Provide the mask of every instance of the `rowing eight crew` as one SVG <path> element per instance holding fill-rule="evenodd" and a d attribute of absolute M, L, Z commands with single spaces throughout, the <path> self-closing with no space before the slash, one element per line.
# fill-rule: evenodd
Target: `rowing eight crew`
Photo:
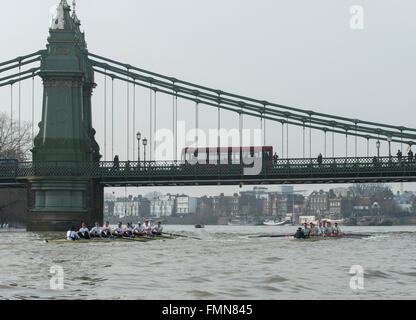
<path fill-rule="evenodd" d="M 341 230 L 337 222 L 333 225 L 335 226 L 331 226 L 331 222 L 326 221 L 321 222 L 317 225 L 311 222 L 308 228 L 308 224 L 304 223 L 304 227 L 303 231 L 302 228 L 298 228 L 298 229 L 294 236 L 296 238 L 303 238 L 313 236 L 319 236 L 336 235 L 341 234 Z"/>
<path fill-rule="evenodd" d="M 132 223 L 127 223 L 125 227 L 122 226 L 122 222 L 118 222 L 117 227 L 112 229 L 109 224 L 107 220 L 102 228 L 98 222 L 96 222 L 94 227 L 90 230 L 88 229 L 86 224 L 82 222 L 81 228 L 77 232 L 73 226 L 67 233 L 67 239 L 70 240 L 88 239 L 97 238 L 124 237 L 145 236 L 162 235 L 163 227 L 159 221 L 156 226 L 152 227 L 146 219 L 143 226 L 140 222 L 137 227 L 132 227 Z"/>

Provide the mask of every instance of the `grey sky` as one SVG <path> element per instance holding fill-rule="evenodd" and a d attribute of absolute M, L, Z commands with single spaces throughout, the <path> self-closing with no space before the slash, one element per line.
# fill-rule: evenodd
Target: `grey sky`
<path fill-rule="evenodd" d="M 321 112 L 412 127 L 416 127 L 414 76 L 416 72 L 416 39 L 412 36 L 416 30 L 415 12 L 416 4 L 415 0 L 313 0 L 212 0 L 208 1 L 196 0 L 77 0 L 77 10 L 91 52 L 147 69 L 192 82 L 260 99 Z M 50 18 L 50 9 L 58 0 L 38 0 L 0 1 L 0 27 L 3 33 L 3 44 L 0 53 L 0 62 L 45 48 Z M 116 83 L 116 151 L 124 161 L 126 157 L 126 85 Z M 94 93 L 93 118 L 99 144 L 104 151 L 103 124 L 104 84 L 102 76 L 96 75 L 98 86 Z M 144 135 L 148 135 L 148 92 L 137 88 L 137 105 L 136 132 L 139 128 Z M 171 128 L 171 97 L 160 98 L 158 105 L 158 128 Z M 349 25 L 351 5 L 362 5 L 365 11 L 364 30 L 352 30 Z M 302 155 L 301 129 L 291 128 L 289 138 L 289 156 L 298 157 Z M 267 122 L 267 144 L 272 145 L 281 153 L 281 125 Z M 27 120 L 31 119 L 30 81 L 22 84 L 22 116 Z M 216 110 L 201 106 L 201 117 L 204 129 L 216 128 Z M 193 104 L 182 102 L 179 106 L 179 120 L 185 120 L 191 128 L 194 124 Z M 219 187 L 194 188 L 162 189 L 169 192 L 187 192 L 192 194 L 219 193 Z M 0 111 L 10 111 L 10 88 L 0 88 Z M 323 151 L 323 132 L 314 132 L 313 137 L 313 156 Z M 226 128 L 239 128 L 237 115 L 224 113 L 222 125 Z M 40 121 L 41 101 L 40 81 L 37 81 L 35 121 Z M 345 137 L 337 137 L 336 152 L 339 157 L 345 154 Z M 259 128 L 259 119 L 245 119 L 246 127 Z M 366 141 L 360 141 L 359 154 L 366 155 Z M 238 187 L 220 188 L 227 193 L 238 192 Z M 107 135 L 107 161 L 111 158 L 110 141 Z M 14 113 L 17 109 L 17 90 L 14 90 Z M 130 116 L 131 139 L 134 139 L 133 120 Z M 381 153 L 387 155 L 387 144 L 382 144 Z M 317 189 L 319 186 L 300 186 L 299 189 Z M 349 149 L 354 150 L 354 138 L 349 140 Z M 397 151 L 398 145 L 393 145 L 393 153 Z M 370 153 L 375 154 L 375 142 Z M 140 193 L 152 191 L 139 189 Z M 117 191 L 122 196 L 124 190 Z"/>

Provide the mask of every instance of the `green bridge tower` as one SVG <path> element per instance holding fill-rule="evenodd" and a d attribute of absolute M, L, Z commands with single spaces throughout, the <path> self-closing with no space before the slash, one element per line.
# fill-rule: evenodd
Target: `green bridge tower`
<path fill-rule="evenodd" d="M 43 81 L 44 92 L 43 97 L 42 119 L 39 125 L 39 133 L 35 139 L 32 153 L 34 162 L 62 162 L 69 161 L 68 166 L 74 166 L 73 162 L 98 162 L 101 157 L 99 147 L 95 139 L 95 131 L 92 126 L 91 107 L 91 100 L 92 92 L 95 86 L 93 69 L 87 57 L 87 47 L 84 34 L 80 29 L 80 22 L 75 13 L 75 7 L 71 16 L 71 9 L 66 0 L 61 0 L 51 25 L 47 48 L 42 56 L 40 75 Z M 91 225 L 94 221 L 103 222 L 103 187 L 94 180 L 72 176 L 57 179 L 42 177 L 41 172 L 30 179 L 29 196 L 29 210 L 27 216 L 27 231 L 66 231 L 71 225 L 78 226 L 83 221 Z"/>

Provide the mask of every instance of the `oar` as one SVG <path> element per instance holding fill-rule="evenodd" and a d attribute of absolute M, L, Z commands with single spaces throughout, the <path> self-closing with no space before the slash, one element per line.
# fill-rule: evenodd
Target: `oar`
<path fill-rule="evenodd" d="M 281 234 L 279 235 L 252 235 L 247 237 L 252 238 L 256 238 L 269 237 L 273 238 L 286 237 L 292 237 L 292 235 L 290 234 Z"/>
<path fill-rule="evenodd" d="M 120 238 L 114 238 L 114 240 L 121 239 L 131 241 L 137 241 L 135 240 L 136 238 L 130 237 L 122 237 Z M 155 240 L 157 239 L 153 239 L 145 237 L 136 237 L 140 239 L 144 239 L 142 240 L 147 241 Z"/>
<path fill-rule="evenodd" d="M 365 237 L 369 237 L 373 236 L 370 234 L 356 234 L 348 233 L 344 233 L 340 235 L 343 236 L 350 236 Z"/>
<path fill-rule="evenodd" d="M 168 233 L 163 232 L 163 234 L 169 235 L 172 236 L 182 237 L 187 238 L 199 240 L 203 240 L 200 238 L 194 237 L 182 235 L 178 234 Z"/>

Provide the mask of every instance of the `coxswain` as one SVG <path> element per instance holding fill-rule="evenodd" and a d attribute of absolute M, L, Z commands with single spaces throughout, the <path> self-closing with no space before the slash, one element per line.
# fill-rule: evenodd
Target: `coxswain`
<path fill-rule="evenodd" d="M 133 234 L 139 236 L 143 236 L 145 235 L 144 230 L 145 230 L 144 226 L 140 223 L 137 224 L 139 225 L 134 228 L 133 229 Z"/>
<path fill-rule="evenodd" d="M 160 220 L 155 227 L 154 225 L 154 228 L 152 229 L 152 233 L 158 235 L 162 235 L 163 229 L 163 225 L 162 227 Z"/>
<path fill-rule="evenodd" d="M 73 228 L 72 226 L 69 231 L 67 233 L 67 240 L 74 240 L 72 241 L 79 240 L 80 238 L 80 237 L 75 230 L 74 226 Z"/>
<path fill-rule="evenodd" d="M 84 222 L 83 222 L 81 227 L 78 232 L 78 236 L 83 239 L 90 239 L 90 235 L 89 230 Z"/>
<path fill-rule="evenodd" d="M 97 237 L 101 237 L 102 231 L 103 228 L 101 227 L 100 226 L 98 222 L 95 222 L 95 226 L 90 230 L 90 237 L 92 238 Z"/>
<path fill-rule="evenodd" d="M 109 225 L 109 221 L 106 221 L 104 227 L 102 228 L 101 235 L 103 237 L 108 238 L 112 236 L 112 230 L 110 226 Z"/>
<path fill-rule="evenodd" d="M 296 239 L 300 239 L 305 238 L 304 232 L 303 231 L 301 227 L 299 227 L 294 236 Z"/>

